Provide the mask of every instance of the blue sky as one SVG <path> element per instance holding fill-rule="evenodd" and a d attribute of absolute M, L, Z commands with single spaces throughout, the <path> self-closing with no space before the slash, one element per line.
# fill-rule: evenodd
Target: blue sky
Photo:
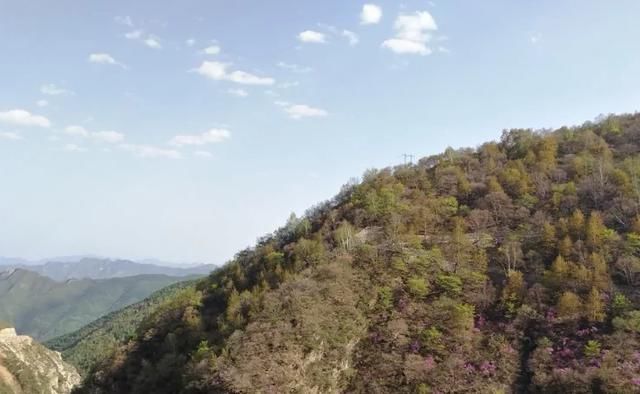
<path fill-rule="evenodd" d="M 290 212 L 302 213 L 309 206 L 331 197 L 343 184 L 366 169 L 401 163 L 403 152 L 425 157 L 449 147 L 473 146 L 498 137 L 504 127 L 555 127 L 579 123 L 605 113 L 636 112 L 640 102 L 640 1 L 379 1 L 371 3 L 339 0 L 309 1 L 152 1 L 0 0 L 0 255 L 33 258 L 87 253 L 118 257 L 221 263 L 285 221 Z"/>

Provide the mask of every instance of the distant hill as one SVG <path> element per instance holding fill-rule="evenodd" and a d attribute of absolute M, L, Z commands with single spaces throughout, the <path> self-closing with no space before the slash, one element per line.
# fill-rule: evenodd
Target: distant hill
<path fill-rule="evenodd" d="M 66 394 L 71 392 L 74 386 L 80 383 L 80 376 L 74 368 L 62 360 L 60 354 L 46 348 L 27 336 L 18 336 L 13 328 L 0 328 L 0 394 Z"/>
<path fill-rule="evenodd" d="M 144 300 L 109 314 L 89 324 L 74 332 L 52 339 L 45 343 L 48 348 L 61 352 L 65 361 L 69 362 L 77 368 L 80 373 L 84 375 L 90 371 L 93 366 L 109 357 L 117 347 L 135 336 L 138 325 L 145 319 L 157 311 L 160 306 L 166 301 L 176 298 L 179 293 L 193 291 L 197 282 L 193 280 L 173 284 L 154 293 Z"/>
<path fill-rule="evenodd" d="M 19 333 L 28 335 L 38 340 L 45 340 L 71 332 L 104 315 L 139 301 L 161 288 L 186 279 L 183 277 L 172 277 L 164 275 L 141 275 L 123 278 L 116 278 L 100 280 L 87 279 L 58 282 L 34 272 L 21 269 L 15 269 L 0 273 L 0 321 L 4 321 L 15 327 Z"/>
<path fill-rule="evenodd" d="M 214 269 L 214 265 L 202 265 L 181 267 L 139 263 L 128 260 L 116 260 L 86 257 L 79 260 L 65 261 L 51 261 L 40 264 L 33 264 L 16 258 L 12 265 L 9 259 L 7 264 L 0 265 L 0 270 L 7 270 L 13 268 L 21 268 L 38 273 L 57 281 L 63 281 L 71 279 L 99 279 L 118 278 L 139 275 L 163 275 L 181 277 L 193 275 L 206 275 Z"/>

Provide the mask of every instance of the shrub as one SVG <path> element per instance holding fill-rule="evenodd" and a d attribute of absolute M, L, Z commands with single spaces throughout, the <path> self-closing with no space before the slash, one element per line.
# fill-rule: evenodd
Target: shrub
<path fill-rule="evenodd" d="M 640 311 L 635 310 L 630 312 L 625 313 L 622 317 L 617 317 L 613 319 L 612 324 L 616 330 L 627 331 L 636 333 L 640 333 Z"/>
<path fill-rule="evenodd" d="M 445 275 L 443 274 L 438 276 L 436 282 L 439 287 L 446 292 L 451 295 L 459 295 L 462 291 L 462 280 L 458 276 L 454 275 Z"/>
<path fill-rule="evenodd" d="M 385 309 L 387 310 L 391 308 L 393 304 L 393 293 L 391 288 L 385 286 L 378 289 L 378 301 L 381 306 Z"/>
<path fill-rule="evenodd" d="M 585 346 L 583 351 L 586 358 L 596 358 L 600 356 L 601 350 L 601 343 L 596 340 L 589 340 Z"/>
<path fill-rule="evenodd" d="M 443 334 L 438 328 L 432 326 L 422 331 L 421 336 L 421 343 L 424 348 L 429 351 L 436 354 L 440 353 L 444 351 Z"/>
<path fill-rule="evenodd" d="M 427 295 L 429 291 L 429 286 L 427 282 L 424 278 L 414 276 L 414 277 L 409 278 L 407 282 L 408 292 L 413 295 L 417 297 L 423 297 Z"/>

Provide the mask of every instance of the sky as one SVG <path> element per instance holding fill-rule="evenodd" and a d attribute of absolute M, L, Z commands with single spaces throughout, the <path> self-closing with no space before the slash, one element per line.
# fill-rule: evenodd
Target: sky
<path fill-rule="evenodd" d="M 472 147 L 499 137 L 503 128 L 547 128 L 578 124 L 602 114 L 636 112 L 640 104 L 640 2 L 634 0 L 436 1 L 254 0 L 138 0 L 83 1 L 71 0 L 0 0 L 0 255 L 36 259 L 64 255 L 91 254 L 132 259 L 155 258 L 176 262 L 221 263 L 284 223 L 291 212 L 298 213 L 336 194 L 342 184 L 368 170 L 402 163 L 404 153 L 421 157 L 437 153 L 448 147 Z"/>

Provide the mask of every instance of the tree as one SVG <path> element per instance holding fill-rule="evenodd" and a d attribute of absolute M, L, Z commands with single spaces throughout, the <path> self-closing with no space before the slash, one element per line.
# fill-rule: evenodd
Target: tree
<path fill-rule="evenodd" d="M 583 238 L 585 223 L 585 218 L 582 212 L 577 208 L 573 213 L 569 221 L 569 229 L 574 239 L 581 239 Z"/>
<path fill-rule="evenodd" d="M 593 286 L 599 290 L 605 291 L 609 289 L 610 285 L 610 275 L 608 271 L 608 266 L 606 260 L 600 254 L 596 253 L 592 253 L 589 257 L 589 261 L 591 266 L 592 272 L 592 282 Z"/>
<path fill-rule="evenodd" d="M 511 235 L 503 244 L 499 249 L 499 250 L 502 255 L 502 259 L 500 261 L 506 275 L 508 276 L 510 272 L 516 269 L 520 265 L 523 255 L 521 244 L 517 237 Z"/>
<path fill-rule="evenodd" d="M 465 232 L 464 221 L 459 218 L 455 218 L 454 222 L 454 226 L 451 237 L 451 242 L 449 243 L 448 252 L 453 264 L 451 272 L 456 273 L 458 269 L 467 263 L 470 259 L 473 246 Z"/>
<path fill-rule="evenodd" d="M 347 221 L 343 221 L 336 230 L 334 234 L 334 239 L 338 242 L 342 249 L 346 252 L 350 251 L 353 245 L 355 233 L 354 227 Z"/>
<path fill-rule="evenodd" d="M 557 304 L 557 309 L 559 317 L 570 318 L 575 318 L 582 312 L 583 308 L 582 303 L 579 296 L 574 293 L 570 291 L 565 291 L 561 296 Z"/>
<path fill-rule="evenodd" d="M 560 255 L 567 258 L 571 256 L 573 248 L 573 244 L 570 237 L 566 236 L 559 242 L 558 249 Z"/>
<path fill-rule="evenodd" d="M 542 252 L 548 254 L 556 249 L 557 240 L 556 235 L 556 230 L 554 226 L 549 221 L 545 221 L 542 228 L 541 234 Z"/>
<path fill-rule="evenodd" d="M 600 291 L 596 288 L 592 287 L 585 304 L 585 314 L 587 318 L 590 322 L 600 322 L 604 321 L 606 315 L 605 310 L 605 305 L 602 299 Z"/>
<path fill-rule="evenodd" d="M 624 278 L 625 282 L 629 285 L 634 285 L 636 282 L 637 276 L 640 271 L 640 258 L 633 256 L 629 255 L 625 255 L 620 257 L 616 262 L 615 267 L 618 273 Z"/>
<path fill-rule="evenodd" d="M 294 248 L 294 253 L 296 257 L 296 260 L 302 262 L 307 265 L 313 265 L 318 263 L 323 257 L 325 252 L 324 245 L 319 241 L 302 238 L 296 244 Z"/>
<path fill-rule="evenodd" d="M 427 282 L 424 278 L 415 276 L 408 279 L 407 284 L 407 288 L 409 293 L 417 297 L 421 298 L 427 295 L 429 291 L 429 286 Z"/>
<path fill-rule="evenodd" d="M 589 217 L 586 228 L 586 242 L 587 246 L 593 250 L 602 247 L 606 229 L 601 215 L 598 211 L 593 211 Z"/>

